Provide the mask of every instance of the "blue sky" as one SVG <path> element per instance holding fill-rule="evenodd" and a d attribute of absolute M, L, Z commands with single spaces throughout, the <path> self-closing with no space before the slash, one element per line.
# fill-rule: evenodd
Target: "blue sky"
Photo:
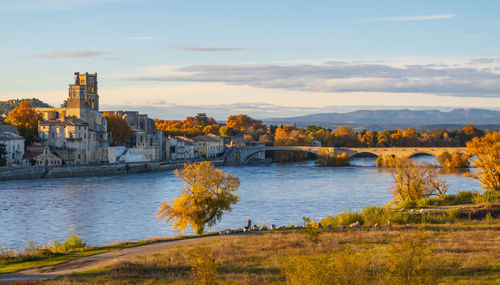
<path fill-rule="evenodd" d="M 150 112 L 153 117 L 178 118 L 202 111 L 221 119 L 230 114 L 243 112 L 259 117 L 291 116 L 317 112 L 339 111 L 363 108 L 425 108 L 484 107 L 500 110 L 500 2 L 496 1 L 168 1 L 142 0 L 0 0 L 0 30 L 2 37 L 0 44 L 0 100 L 14 98 L 37 97 L 57 106 L 66 96 L 66 89 L 75 71 L 99 72 L 101 106 L 110 109 L 137 109 Z"/>

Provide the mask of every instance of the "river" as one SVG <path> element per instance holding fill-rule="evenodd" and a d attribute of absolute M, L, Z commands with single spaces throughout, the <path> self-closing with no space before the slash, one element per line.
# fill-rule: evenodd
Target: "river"
<path fill-rule="evenodd" d="M 29 239 L 40 245 L 57 240 L 63 240 L 74 231 L 91 245 L 100 245 L 116 241 L 144 239 L 150 237 L 178 235 L 178 231 L 156 220 L 156 212 L 161 202 L 167 199 L 172 200 L 179 194 L 183 184 L 172 172 L 152 172 L 128 175 L 100 177 L 49 179 L 0 182 L 0 244 L 9 248 L 19 249 L 27 245 Z M 224 171 L 232 173 L 240 178 L 241 185 L 238 191 L 240 200 L 231 213 L 226 213 L 220 222 L 208 231 L 241 227 L 250 219 L 255 223 L 262 223 L 282 225 L 292 224 L 299 225 L 303 224 L 302 217 L 306 216 L 316 219 L 350 210 L 358 210 L 367 205 L 383 205 L 391 199 L 390 187 L 392 180 L 390 173 L 386 170 L 366 166 L 375 164 L 373 158 L 360 158 L 351 162 L 359 166 L 341 168 L 318 167 L 311 161 L 283 164 L 275 164 L 263 166 L 221 167 Z M 450 187 L 449 194 L 464 190 L 480 190 L 480 183 L 459 173 L 443 175 Z M 185 233 L 193 233 L 190 229 Z"/>

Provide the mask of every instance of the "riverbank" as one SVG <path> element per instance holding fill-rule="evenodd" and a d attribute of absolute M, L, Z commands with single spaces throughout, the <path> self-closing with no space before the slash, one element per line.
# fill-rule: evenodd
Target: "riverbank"
<path fill-rule="evenodd" d="M 194 284 L 198 277 L 192 270 L 193 256 L 202 258 L 200 266 L 212 265 L 206 276 L 224 284 L 313 284 L 320 284 L 327 277 L 343 278 L 340 282 L 356 284 L 385 284 L 389 281 L 397 285 L 406 263 L 416 269 L 409 274 L 416 281 L 427 281 L 448 284 L 494 284 L 500 277 L 500 220 L 494 219 L 437 225 L 413 225 L 376 228 L 353 228 L 320 232 L 318 244 L 311 242 L 307 233 L 298 231 L 272 231 L 245 234 L 212 236 L 179 241 L 163 242 L 115 251 L 76 260 L 54 266 L 10 274 L 0 275 L 0 282 L 27 281 L 39 281 L 57 277 L 42 284 L 106 284 L 110 283 L 128 284 L 157 283 Z M 415 259 L 406 258 L 412 254 L 417 254 Z M 391 267 L 394 263 L 402 267 Z M 408 247 L 408 241 L 415 247 Z"/>
<path fill-rule="evenodd" d="M 41 166 L 0 168 L 0 181 L 11 180 L 26 180 L 33 179 L 56 178 L 84 177 L 95 176 L 105 176 L 157 171 L 169 171 L 183 167 L 183 165 L 189 161 L 176 161 L 172 162 L 162 161 L 150 161 L 146 162 L 137 162 L 112 164 L 90 165 L 68 166 Z M 224 159 L 212 159 L 214 160 L 209 160 L 217 166 L 220 166 L 224 164 Z"/>
<path fill-rule="evenodd" d="M 0 274 L 0 282 L 23 281 L 38 281 L 59 276 L 97 269 L 119 261 L 129 261 L 139 256 L 158 253 L 164 250 L 191 244 L 201 243 L 235 237 L 259 234 L 281 234 L 298 233 L 306 236 L 310 235 L 310 231 L 300 226 L 288 226 L 263 225 L 255 226 L 250 229 L 228 229 L 224 231 L 208 233 L 200 236 L 180 236 L 172 238 L 157 238 L 134 242 L 115 243 L 98 247 L 88 247 L 83 244 L 84 248 L 77 248 L 64 252 L 50 254 L 51 247 L 41 247 L 33 246 L 29 251 L 16 256 L 5 256 L 0 259 L 0 273 L 19 272 L 8 274 Z M 331 233 L 336 233 L 386 231 L 408 231 L 423 227 L 433 231 L 453 229 L 451 231 L 462 230 L 472 230 L 484 227 L 488 228 L 493 225 L 493 230 L 500 231 L 500 203 L 496 202 L 488 206 L 457 205 L 457 212 L 466 211 L 470 213 L 466 218 L 461 215 L 449 216 L 449 206 L 433 208 L 421 213 L 414 213 L 418 218 L 413 218 L 406 221 L 393 217 L 388 217 L 392 224 L 384 225 L 370 223 L 361 217 L 351 225 L 332 226 L 322 221 L 326 226 L 317 229 L 319 234 L 323 235 Z M 433 218 L 429 215 L 440 218 Z"/>

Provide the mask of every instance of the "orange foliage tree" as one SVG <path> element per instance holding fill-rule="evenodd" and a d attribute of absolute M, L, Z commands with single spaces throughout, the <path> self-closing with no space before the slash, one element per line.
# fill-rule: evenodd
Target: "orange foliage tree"
<path fill-rule="evenodd" d="M 162 219 L 168 222 L 172 220 L 176 220 L 173 224 L 173 228 L 176 228 L 184 232 L 188 224 L 192 227 L 197 234 L 202 234 L 206 224 L 210 227 L 220 220 L 224 211 L 231 211 L 232 207 L 238 200 L 238 196 L 235 192 L 240 184 L 239 179 L 231 174 L 227 174 L 223 171 L 219 169 L 215 169 L 212 163 L 205 161 L 198 163 L 185 164 L 183 171 L 176 170 L 175 174 L 184 181 L 185 186 L 180 197 L 174 199 L 173 203 L 166 202 L 162 203 L 158 213 L 158 219 Z"/>
<path fill-rule="evenodd" d="M 35 109 L 29 100 L 19 102 L 19 105 L 10 112 L 7 117 L 5 121 L 6 123 L 17 126 L 20 135 L 26 139 L 26 140 L 31 141 L 38 133 L 38 121 L 42 119 L 42 115 L 38 112 Z"/>
<path fill-rule="evenodd" d="M 107 121 L 107 131 L 111 133 L 112 141 L 115 145 L 122 145 L 131 143 L 133 132 L 131 128 L 126 121 L 122 117 L 115 113 L 112 114 L 108 112 L 104 112 L 103 116 Z"/>
<path fill-rule="evenodd" d="M 477 168 L 477 172 L 472 173 L 472 177 L 478 180 L 483 184 L 482 188 L 486 191 L 494 191 L 500 194 L 500 131 L 495 131 L 491 132 L 487 132 L 482 138 L 474 138 L 466 144 L 466 152 L 473 157 L 472 162 L 472 167 Z"/>

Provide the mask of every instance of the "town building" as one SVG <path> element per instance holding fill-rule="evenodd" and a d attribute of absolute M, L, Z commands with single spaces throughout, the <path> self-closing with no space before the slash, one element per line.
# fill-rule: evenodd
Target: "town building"
<path fill-rule="evenodd" d="M 146 114 L 141 114 L 137 111 L 107 111 L 106 113 L 116 114 L 122 117 L 132 129 L 133 133 L 133 136 L 131 145 L 125 147 L 125 151 L 122 150 L 124 146 L 113 146 L 112 148 L 113 157 L 109 157 L 109 161 L 110 163 L 122 161 L 127 162 L 152 161 L 156 161 L 164 159 L 165 155 L 165 150 L 163 132 L 157 130 L 154 120 L 149 118 Z"/>
<path fill-rule="evenodd" d="M 39 134 L 43 144 L 47 146 L 62 159 L 64 164 L 73 165 L 103 163 L 108 161 L 107 153 L 109 144 L 108 142 L 107 123 L 103 116 L 99 111 L 99 99 L 98 92 L 97 73 L 91 74 L 88 73 L 82 74 L 75 72 L 74 84 L 70 84 L 68 90 L 68 97 L 66 101 L 66 107 L 56 108 L 36 108 L 37 111 L 41 113 L 43 118 L 39 123 L 38 128 Z"/>
<path fill-rule="evenodd" d="M 62 159 L 56 155 L 51 152 L 49 146 L 39 145 L 31 145 L 28 146 L 24 155 L 24 159 L 28 160 L 31 165 L 38 166 L 55 166 L 62 165 Z"/>
<path fill-rule="evenodd" d="M 4 147 L 6 154 L 3 156 L 6 160 L 6 166 L 21 166 L 24 164 L 23 160 L 24 150 L 24 146 L 25 142 L 24 138 L 13 132 L 0 132 L 0 144 Z"/>
<path fill-rule="evenodd" d="M 225 149 L 224 142 L 224 138 L 213 134 L 203 135 L 197 136 L 192 138 L 193 143 L 194 141 L 195 148 L 198 153 L 199 157 L 210 158 L 217 157 L 224 153 Z"/>

